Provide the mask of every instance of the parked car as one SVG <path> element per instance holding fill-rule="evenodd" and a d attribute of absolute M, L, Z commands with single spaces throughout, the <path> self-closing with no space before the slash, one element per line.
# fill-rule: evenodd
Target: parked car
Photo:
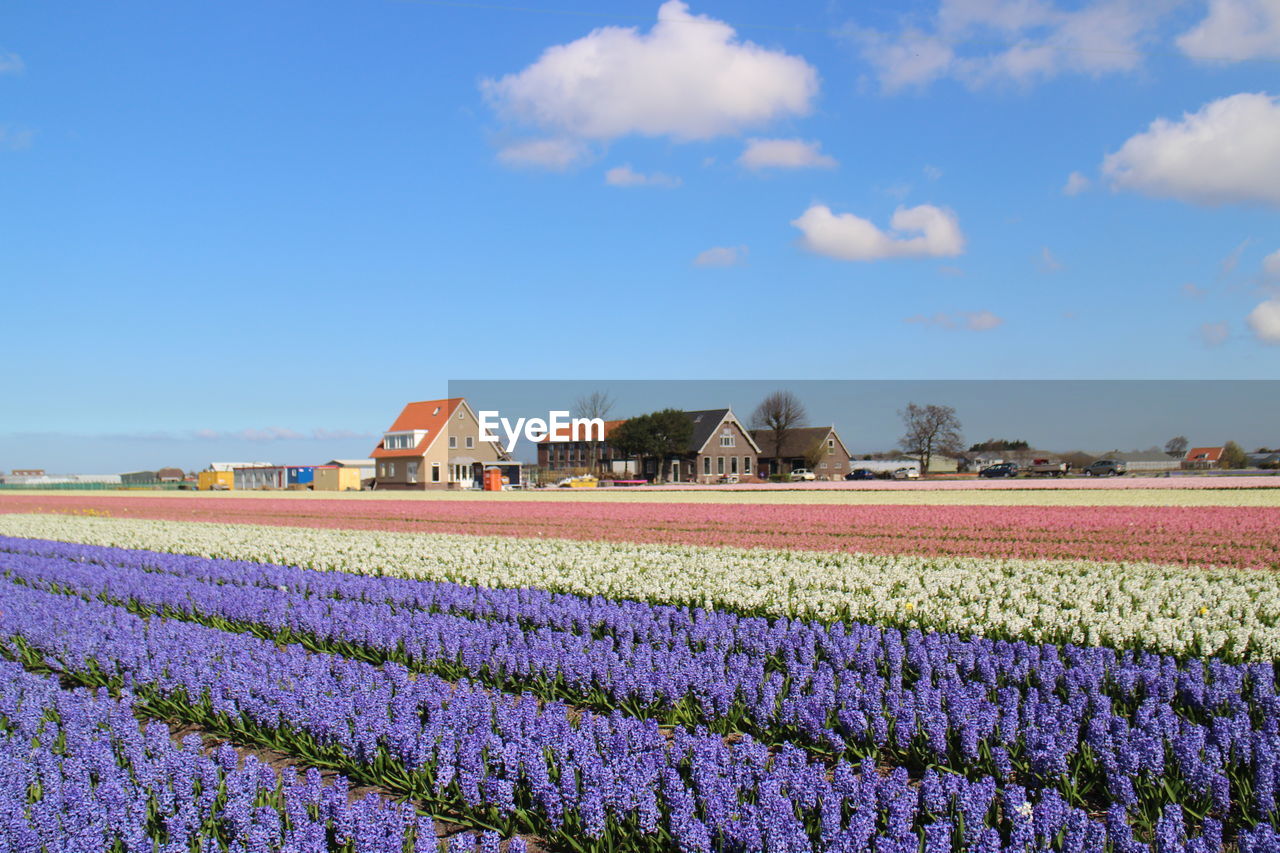
<path fill-rule="evenodd" d="M 1095 477 L 1102 476 L 1120 476 L 1127 473 L 1127 465 L 1122 461 L 1110 459 L 1099 459 L 1082 469 L 1087 476 Z"/>
<path fill-rule="evenodd" d="M 845 475 L 844 479 L 848 481 L 865 480 L 873 480 L 877 479 L 877 475 L 869 469 L 865 468 L 857 468 Z"/>
<path fill-rule="evenodd" d="M 892 478 L 896 480 L 918 479 L 920 475 L 918 469 L 907 467 L 901 467 L 892 472 Z"/>
<path fill-rule="evenodd" d="M 978 476 L 985 478 L 1013 478 L 1018 475 L 1019 467 L 1016 463 L 1008 462 L 1010 463 L 1001 463 L 990 466 L 980 471 Z"/>
<path fill-rule="evenodd" d="M 816 475 L 811 471 L 807 469 L 795 469 L 790 474 L 791 481 L 812 481 L 816 479 Z"/>

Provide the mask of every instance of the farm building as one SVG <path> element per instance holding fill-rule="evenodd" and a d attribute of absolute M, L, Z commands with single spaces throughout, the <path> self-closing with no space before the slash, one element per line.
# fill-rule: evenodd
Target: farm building
<path fill-rule="evenodd" d="M 155 472 L 157 481 L 163 483 L 177 483 L 182 482 L 185 478 L 185 473 L 179 468 L 167 467 L 159 469 Z"/>
<path fill-rule="evenodd" d="M 781 447 L 775 447 L 774 430 L 756 429 L 750 432 L 760 449 L 759 464 L 759 476 L 766 477 L 776 474 L 787 474 L 798 469 L 810 469 L 820 480 L 841 480 L 849 470 L 850 453 L 833 426 L 823 427 L 798 427 L 785 431 Z M 773 458 L 779 450 L 780 454 L 778 460 Z"/>
<path fill-rule="evenodd" d="M 1106 457 L 1122 461 L 1126 464 L 1129 473 L 1148 472 L 1165 472 L 1179 469 L 1181 465 L 1181 458 L 1173 457 L 1159 448 L 1152 448 L 1144 451 L 1120 452 L 1114 452 Z"/>
<path fill-rule="evenodd" d="M 129 486 L 149 486 L 158 482 L 157 472 L 153 470 L 143 470 L 124 473 L 119 475 L 122 485 Z"/>
<path fill-rule="evenodd" d="M 233 488 L 237 490 L 305 489 L 313 484 L 316 466 L 294 466 L 247 467 L 234 469 Z"/>
<path fill-rule="evenodd" d="M 376 464 L 375 460 L 368 458 L 362 459 L 332 459 L 325 463 L 325 466 L 334 466 L 342 468 L 348 468 L 357 469 L 361 480 L 369 480 L 375 477 Z"/>
<path fill-rule="evenodd" d="M 315 467 L 313 486 L 314 491 L 359 491 L 362 487 L 362 469 L 358 467 L 348 467 L 333 465 L 325 465 Z"/>
<path fill-rule="evenodd" d="M 245 468 L 269 468 L 274 466 L 267 462 L 211 462 L 206 470 L 199 473 L 197 480 L 197 488 L 202 491 L 215 490 L 230 490 L 236 488 L 234 473 L 236 469 Z"/>
<path fill-rule="evenodd" d="M 197 488 L 202 491 L 217 490 L 230 490 L 234 488 L 234 471 L 222 471 L 206 470 L 199 472 L 197 480 Z"/>

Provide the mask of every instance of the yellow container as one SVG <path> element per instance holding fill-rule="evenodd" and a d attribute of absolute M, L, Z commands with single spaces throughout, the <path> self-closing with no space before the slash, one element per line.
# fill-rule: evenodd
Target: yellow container
<path fill-rule="evenodd" d="M 197 486 L 199 490 L 205 491 L 210 490 L 230 490 L 234 488 L 234 474 L 230 471 L 201 471 L 198 476 Z"/>

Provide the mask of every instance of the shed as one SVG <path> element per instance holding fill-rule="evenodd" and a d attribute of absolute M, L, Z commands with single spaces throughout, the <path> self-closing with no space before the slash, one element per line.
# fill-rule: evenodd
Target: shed
<path fill-rule="evenodd" d="M 313 487 L 314 491 L 359 491 L 362 487 L 362 470 L 357 467 L 347 467 L 334 465 L 316 466 L 314 472 Z"/>

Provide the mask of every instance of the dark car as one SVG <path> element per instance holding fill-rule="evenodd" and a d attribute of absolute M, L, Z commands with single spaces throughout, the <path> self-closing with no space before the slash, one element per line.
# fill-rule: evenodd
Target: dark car
<path fill-rule="evenodd" d="M 1100 459 L 1083 468 L 1084 473 L 1088 476 L 1094 477 L 1103 476 L 1119 476 L 1124 475 L 1127 471 L 1127 465 L 1121 461 L 1110 459 Z"/>
<path fill-rule="evenodd" d="M 877 475 L 869 469 L 863 468 L 857 468 L 845 475 L 844 479 L 849 481 L 860 480 L 873 480 L 877 479 Z"/>
<path fill-rule="evenodd" d="M 1020 467 L 1015 463 L 1002 463 L 990 466 L 979 472 L 979 477 L 992 478 L 1016 477 Z"/>

